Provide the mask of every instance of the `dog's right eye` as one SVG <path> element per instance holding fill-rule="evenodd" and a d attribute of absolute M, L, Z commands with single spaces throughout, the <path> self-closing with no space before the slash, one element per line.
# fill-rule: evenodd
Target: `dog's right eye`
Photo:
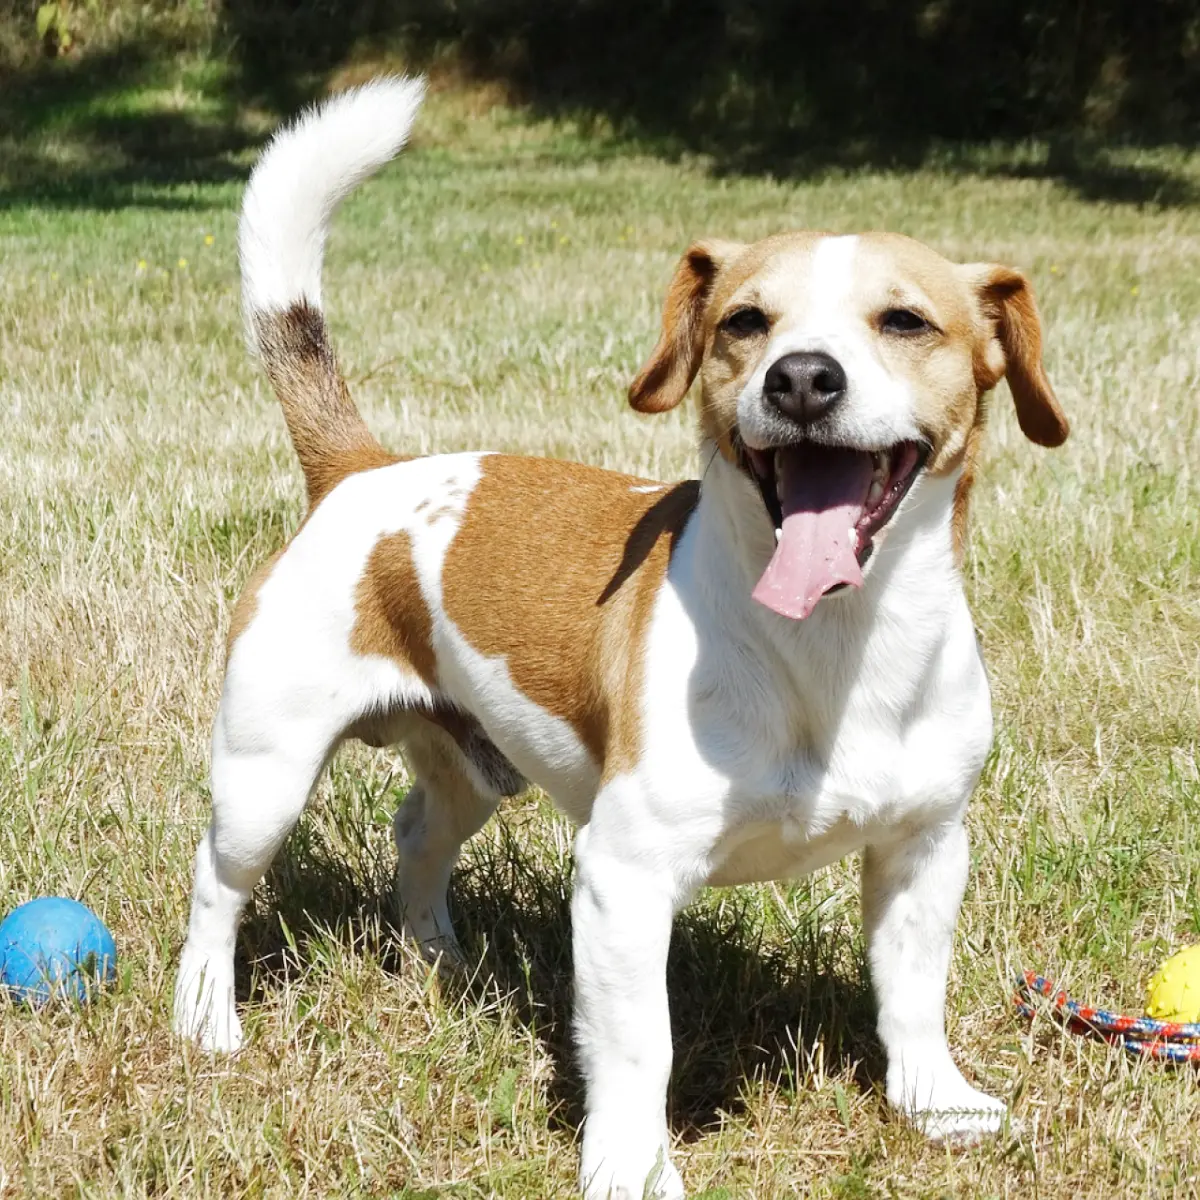
<path fill-rule="evenodd" d="M 769 328 L 769 321 L 765 314 L 759 309 L 751 307 L 745 307 L 736 310 L 722 321 L 721 327 L 724 331 L 737 338 L 745 338 L 767 332 Z"/>
<path fill-rule="evenodd" d="M 896 308 L 886 311 L 881 318 L 881 327 L 884 331 L 904 335 L 926 332 L 930 329 L 930 323 L 918 313 L 907 309 Z"/>

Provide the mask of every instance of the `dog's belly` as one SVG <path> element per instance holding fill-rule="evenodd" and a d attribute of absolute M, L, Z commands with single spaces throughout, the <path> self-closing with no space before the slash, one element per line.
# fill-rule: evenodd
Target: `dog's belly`
<path fill-rule="evenodd" d="M 715 866 L 707 881 L 709 886 L 727 886 L 799 877 L 835 862 L 861 849 L 867 839 L 864 830 L 844 818 L 820 835 L 808 837 L 796 821 L 785 820 L 757 822 L 729 834 L 714 849 L 712 860 Z"/>

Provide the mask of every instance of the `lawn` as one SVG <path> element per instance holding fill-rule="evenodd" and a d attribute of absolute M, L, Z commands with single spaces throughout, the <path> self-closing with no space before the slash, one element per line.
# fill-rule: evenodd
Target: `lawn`
<path fill-rule="evenodd" d="M 970 814 L 973 868 L 954 958 L 949 1002 L 951 1046 L 970 1077 L 1011 1102 L 1019 1127 L 967 1153 L 932 1147 L 885 1113 L 852 862 L 796 883 L 708 893 L 679 919 L 670 968 L 676 1047 L 671 1119 L 688 1190 L 712 1197 L 1200 1195 L 1200 1075 L 1132 1062 L 1119 1051 L 1013 1015 L 1010 980 L 1022 965 L 1055 975 L 1081 997 L 1136 1010 L 1155 964 L 1200 932 L 1200 154 L 1129 151 L 1114 161 L 1122 179 L 1172 179 L 1133 203 L 1054 176 L 1039 145 L 947 151 L 918 168 L 820 172 L 784 179 L 719 174 L 702 158 L 668 161 L 609 134 L 526 114 L 483 89 L 436 91 L 406 157 L 346 205 L 332 237 L 325 299 L 356 399 L 387 446 L 410 453 L 481 447 L 564 456 L 669 479 L 696 471 L 687 413 L 640 419 L 624 408 L 624 388 L 654 340 L 661 296 L 676 256 L 695 235 L 753 238 L 782 228 L 900 229 L 957 258 L 1008 261 L 1034 278 L 1046 323 L 1049 372 L 1075 428 L 1065 449 L 1048 453 L 1025 444 L 999 391 L 964 572 L 995 693 L 997 742 Z M 479 964 L 469 983 L 448 985 L 411 958 L 390 925 L 390 816 L 408 783 L 401 759 L 361 748 L 343 753 L 256 899 L 239 944 L 249 1048 L 233 1060 L 211 1060 L 171 1038 L 168 1014 L 196 844 L 207 821 L 206 756 L 231 606 L 250 570 L 281 544 L 303 516 L 302 482 L 275 401 L 242 344 L 234 241 L 241 182 L 270 114 L 250 114 L 218 170 L 129 180 L 115 159 L 89 186 L 87 148 L 67 112 L 9 137 L 37 186 L 4 174 L 0 230 L 0 912 L 38 893 L 78 896 L 108 921 L 122 954 L 118 987 L 87 1011 L 0 1009 L 0 1195 L 541 1197 L 571 1194 L 581 1102 L 569 1034 L 569 829 L 536 792 L 511 802 L 469 848 L 452 890 L 459 933 Z M 218 120 L 188 72 L 160 86 L 107 96 L 107 118 L 158 112 Z"/>

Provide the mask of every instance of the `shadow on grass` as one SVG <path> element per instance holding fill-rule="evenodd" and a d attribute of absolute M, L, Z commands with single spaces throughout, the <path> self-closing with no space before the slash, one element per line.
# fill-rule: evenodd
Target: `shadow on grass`
<path fill-rule="evenodd" d="M 238 158 L 260 141 L 243 127 L 237 101 L 212 78 L 195 80 L 183 94 L 170 59 L 176 48 L 149 38 L 71 60 L 46 61 L 0 75 L 0 209 L 33 206 L 112 210 L 132 206 L 180 209 L 209 206 L 201 197 L 188 195 L 185 185 L 243 180 L 247 168 Z"/>
<path fill-rule="evenodd" d="M 1067 186 L 1082 200 L 1159 208 L 1180 208 L 1200 204 L 1200 188 L 1194 180 L 1179 172 L 1145 163 L 1132 165 L 1115 162 L 1104 147 L 1089 143 L 1073 144 L 1062 139 L 1053 139 L 1049 145 L 1045 162 L 1026 164 L 1015 163 L 984 169 L 983 173 L 998 177 L 1016 179 L 1052 180 Z"/>
<path fill-rule="evenodd" d="M 669 1103 L 672 1128 L 687 1137 L 742 1109 L 745 1087 L 754 1079 L 789 1090 L 803 1085 L 806 1049 L 820 1039 L 826 1063 L 851 1067 L 865 1089 L 883 1080 L 884 1062 L 874 1031 L 874 1006 L 860 950 L 847 930 L 823 932 L 815 914 L 782 936 L 768 935 L 747 894 L 732 890 L 721 905 L 695 904 L 676 919 L 667 972 L 675 1053 Z M 555 1121 L 574 1130 L 583 1119 L 583 1094 L 571 1034 L 572 986 L 568 874 L 535 859 L 506 827 L 500 852 L 475 849 L 457 871 L 450 891 L 454 925 L 469 957 L 480 964 L 471 981 L 449 981 L 446 986 L 469 1000 L 486 1001 L 499 991 L 552 1055 L 557 1066 L 549 1097 Z M 302 826 L 267 877 L 267 897 L 247 916 L 239 941 L 239 1001 L 252 1000 L 250 977 L 262 991 L 303 972 L 306 940 L 316 935 L 376 956 L 385 969 L 397 973 L 414 970 L 390 918 L 390 856 L 350 862 L 333 858 L 325 845 Z M 281 917 L 296 944 L 294 953 L 281 935 Z M 350 829 L 351 839 L 338 844 L 365 845 Z"/>
<path fill-rule="evenodd" d="M 727 0 L 572 0 L 389 0 L 332 13 L 329 0 L 225 0 L 221 19 L 234 47 L 244 86 L 286 104 L 296 98 L 279 84 L 384 52 L 419 66 L 448 62 L 475 78 L 498 82 L 541 117 L 567 117 L 666 157 L 704 153 L 717 173 L 802 178 L 833 168 L 907 169 L 935 158 L 950 170 L 977 171 L 980 150 L 1017 164 L 1032 138 L 1050 149 L 1036 169 L 995 168 L 996 175 L 1032 173 L 1055 180 L 1085 199 L 1165 207 L 1197 202 L 1196 182 L 1169 165 L 1131 164 L 1113 149 L 1188 150 L 1200 135 L 1200 11 L 1186 0 L 1091 0 L 1085 15 L 1076 0 L 1034 0 L 1024 5 L 998 5 L 989 0 L 944 0 L 915 4 L 860 0 L 763 0 L 750 6 Z"/>
<path fill-rule="evenodd" d="M 747 1083 L 756 1078 L 787 1089 L 803 1086 L 804 1050 L 820 1039 L 827 1062 L 853 1065 L 864 1087 L 883 1079 L 883 1058 L 874 1033 L 874 1005 L 859 949 L 847 946 L 848 930 L 824 931 L 814 913 L 781 937 L 778 931 L 769 934 L 748 891 L 724 891 L 721 904 L 697 903 L 676 919 L 667 966 L 674 1049 L 669 1108 L 673 1129 L 686 1135 L 713 1125 L 723 1112 L 739 1112 Z M 452 893 L 457 926 L 471 951 L 485 944 L 484 970 L 513 1001 L 523 1021 L 535 1028 L 559 1065 L 552 1098 L 558 1102 L 560 1119 L 574 1128 L 583 1118 L 582 1083 L 577 1073 L 571 1029 L 573 991 L 568 877 L 534 864 L 510 833 L 500 854 L 478 857 L 457 876 Z M 845 960 L 854 962 L 852 977 L 847 977 Z"/>
<path fill-rule="evenodd" d="M 716 173 L 802 179 L 832 169 L 910 169 L 933 161 L 953 172 L 1053 179 L 1085 200 L 1167 207 L 1200 203 L 1200 189 L 1189 167 L 1175 165 L 1200 136 L 1200 12 L 1187 0 L 1094 0 L 1084 20 L 1076 0 L 1038 0 L 1023 7 L 973 0 L 886 4 L 876 0 L 814 0 L 801 11 L 788 0 L 746 6 L 720 0 L 566 0 L 551 6 L 536 0 L 384 0 L 368 5 L 342 5 L 326 0 L 217 0 L 197 27 L 181 32 L 145 27 L 108 50 L 98 46 L 70 59 L 29 62 L 0 72 L 0 206 L 51 205 L 108 209 L 131 205 L 187 207 L 201 202 L 178 185 L 243 179 L 249 154 L 270 125 L 312 99 L 339 68 L 384 61 L 495 82 L 537 116 L 575 118 L 583 128 L 667 158 L 703 153 Z"/>

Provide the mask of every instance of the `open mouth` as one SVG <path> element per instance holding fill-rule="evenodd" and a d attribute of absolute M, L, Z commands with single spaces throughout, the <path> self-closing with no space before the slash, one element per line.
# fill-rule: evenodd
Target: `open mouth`
<path fill-rule="evenodd" d="M 756 599 L 783 615 L 799 619 L 808 616 L 822 596 L 847 585 L 861 586 L 863 568 L 874 549 L 873 539 L 890 520 L 915 481 L 928 456 L 928 446 L 908 440 L 880 452 L 802 442 L 764 452 L 742 447 L 744 461 L 760 492 L 776 531 L 776 552 L 753 593 Z"/>

